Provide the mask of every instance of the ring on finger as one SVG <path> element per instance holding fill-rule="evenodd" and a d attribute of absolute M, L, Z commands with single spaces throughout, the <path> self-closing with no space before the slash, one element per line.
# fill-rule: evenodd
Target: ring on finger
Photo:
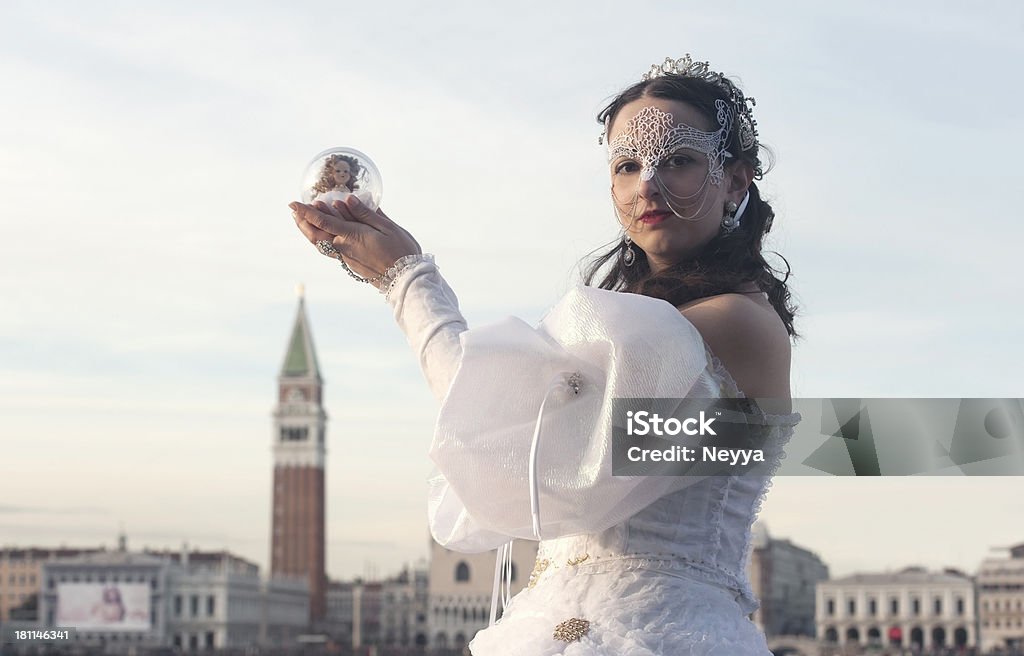
<path fill-rule="evenodd" d="M 320 240 L 316 242 L 316 246 L 322 254 L 333 258 L 340 259 L 341 253 L 334 247 L 330 241 L 324 240 Z"/>

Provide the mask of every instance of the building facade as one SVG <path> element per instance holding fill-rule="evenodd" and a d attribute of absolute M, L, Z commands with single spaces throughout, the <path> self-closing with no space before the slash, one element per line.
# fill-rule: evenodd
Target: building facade
<path fill-rule="evenodd" d="M 333 581 L 328 586 L 328 631 L 334 641 L 357 648 L 370 645 L 406 647 L 425 647 L 428 643 L 428 570 L 423 563 L 414 567 L 407 566 L 397 575 L 383 581 L 365 582 L 361 580 L 347 582 Z"/>
<path fill-rule="evenodd" d="M 756 522 L 752 536 L 752 549 L 747 571 L 753 591 L 762 605 L 750 618 L 769 636 L 815 636 L 815 592 L 817 583 L 828 579 L 828 568 L 815 553 L 794 544 L 788 540 L 771 538 L 764 523 Z"/>
<path fill-rule="evenodd" d="M 816 624 L 819 639 L 832 644 L 874 646 L 888 645 L 929 650 L 944 647 L 976 647 L 977 641 L 974 583 L 968 576 L 955 570 L 928 572 L 922 568 L 912 567 L 897 572 L 858 574 L 838 579 L 819 582 L 816 593 Z"/>
<path fill-rule="evenodd" d="M 8 622 L 11 618 L 11 611 L 31 604 L 34 597 L 38 605 L 38 597 L 42 587 L 42 568 L 44 563 L 52 559 L 67 558 L 104 551 L 100 548 L 82 549 L 33 547 L 29 548 L 11 548 L 0 548 L 0 623 Z"/>
<path fill-rule="evenodd" d="M 476 632 L 488 626 L 497 553 L 493 551 L 474 554 L 464 554 L 445 549 L 430 539 L 429 587 L 427 621 L 429 646 L 440 648 L 461 648 L 471 641 Z M 513 544 L 512 565 L 512 595 L 516 594 L 527 585 L 537 557 L 537 542 L 518 540 Z"/>
<path fill-rule="evenodd" d="M 43 565 L 38 622 L 41 627 L 76 627 L 76 640 L 80 645 L 115 653 L 147 648 L 168 646 L 167 608 L 170 562 L 156 556 L 119 550 L 81 555 L 46 561 Z"/>
<path fill-rule="evenodd" d="M 977 582 L 981 647 L 983 651 L 1024 649 L 1024 543 L 1008 549 L 1008 556 L 987 558 L 982 562 L 977 575 Z"/>
<path fill-rule="evenodd" d="M 184 651 L 260 647 L 295 646 L 297 637 L 308 629 L 309 591 L 307 578 L 262 580 L 257 565 L 226 552 L 206 552 L 184 549 L 180 552 L 127 552 L 122 538 L 122 549 L 48 560 L 42 565 L 40 602 L 36 627 L 76 627 L 76 639 L 82 647 L 101 648 L 106 652 L 115 653 L 169 647 Z"/>
<path fill-rule="evenodd" d="M 180 554 L 148 552 L 171 562 L 168 580 L 167 634 L 171 646 L 186 651 L 257 647 L 282 647 L 294 645 L 298 636 L 307 631 L 309 623 L 309 586 L 306 577 L 261 579 L 257 564 L 225 552 L 204 552 L 183 550 Z"/>
<path fill-rule="evenodd" d="M 301 292 L 298 310 L 278 380 L 278 399 L 273 415 L 273 453 L 274 463 L 272 500 L 271 577 L 300 577 L 308 578 L 310 592 L 310 621 L 320 623 L 326 614 L 325 529 L 325 439 L 327 415 L 322 404 L 323 384 Z"/>

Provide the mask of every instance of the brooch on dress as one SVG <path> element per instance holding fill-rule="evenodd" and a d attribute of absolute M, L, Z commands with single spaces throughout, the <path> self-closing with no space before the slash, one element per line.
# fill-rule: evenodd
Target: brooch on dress
<path fill-rule="evenodd" d="M 572 618 L 557 625 L 553 635 L 554 639 L 566 642 L 578 640 L 588 632 L 590 623 L 589 621 L 577 618 Z"/>
<path fill-rule="evenodd" d="M 528 586 L 529 588 L 533 588 L 536 584 L 541 574 L 547 569 L 550 564 L 549 559 L 542 559 L 538 558 L 534 568 L 530 575 Z"/>

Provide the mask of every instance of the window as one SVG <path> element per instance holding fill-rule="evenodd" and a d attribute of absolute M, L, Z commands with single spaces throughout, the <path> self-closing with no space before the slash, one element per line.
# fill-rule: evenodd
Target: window
<path fill-rule="evenodd" d="M 182 613 L 183 601 L 181 595 L 176 595 L 174 598 L 174 610 L 175 616 L 180 617 Z M 180 640 L 180 636 L 176 636 L 179 640 Z"/>
<path fill-rule="evenodd" d="M 211 594 L 207 599 L 207 616 L 213 616 L 215 612 L 215 597 Z"/>
<path fill-rule="evenodd" d="M 869 607 L 869 614 L 874 617 L 877 613 L 877 602 L 875 598 L 871 598 L 868 605 Z"/>
<path fill-rule="evenodd" d="M 206 632 L 205 637 L 205 646 L 208 648 L 214 648 L 214 632 Z"/>
<path fill-rule="evenodd" d="M 964 598 L 957 598 L 956 603 L 956 613 L 961 616 L 965 613 L 964 603 Z"/>
<path fill-rule="evenodd" d="M 192 595 L 190 599 L 190 607 L 192 616 L 197 616 L 199 612 L 198 610 L 199 604 L 199 599 L 198 595 Z"/>
<path fill-rule="evenodd" d="M 921 611 L 921 606 L 920 599 L 914 598 L 912 601 L 912 615 L 916 616 L 920 615 Z"/>
<path fill-rule="evenodd" d="M 933 609 L 935 615 L 941 615 L 942 611 L 942 602 L 941 598 L 935 598 L 933 601 Z"/>
<path fill-rule="evenodd" d="M 281 427 L 281 441 L 304 441 L 308 439 L 308 427 Z"/>
<path fill-rule="evenodd" d="M 470 572 L 468 564 L 463 561 L 460 561 L 456 568 L 455 578 L 457 582 L 468 582 L 470 579 Z"/>
<path fill-rule="evenodd" d="M 832 616 L 835 614 L 835 603 L 833 599 L 827 599 L 827 615 Z"/>
<path fill-rule="evenodd" d="M 848 599 L 848 613 L 851 617 L 856 614 L 856 603 L 854 599 Z"/>

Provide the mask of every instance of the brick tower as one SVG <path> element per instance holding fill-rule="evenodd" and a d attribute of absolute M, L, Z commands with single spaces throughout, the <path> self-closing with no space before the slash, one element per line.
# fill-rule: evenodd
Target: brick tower
<path fill-rule="evenodd" d="M 324 618 L 326 609 L 325 542 L 325 429 L 327 417 L 322 405 L 322 381 L 304 305 L 303 291 L 300 285 L 298 310 L 278 381 L 278 400 L 273 414 L 274 422 L 273 449 L 274 461 L 271 551 L 271 575 L 308 577 L 310 589 L 310 620 L 315 623 Z"/>

